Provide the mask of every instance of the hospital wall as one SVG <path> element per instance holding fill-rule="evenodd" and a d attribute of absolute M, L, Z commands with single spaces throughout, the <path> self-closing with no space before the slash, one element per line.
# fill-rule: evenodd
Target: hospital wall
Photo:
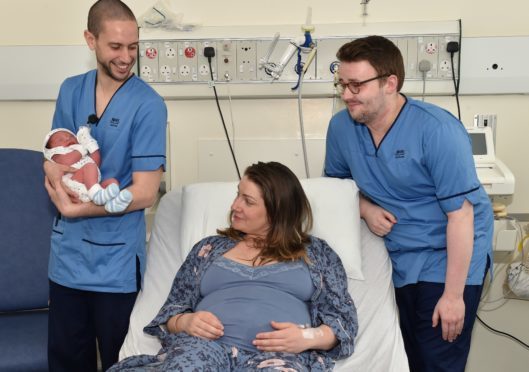
<path fill-rule="evenodd" d="M 420 0 L 373 0 L 369 2 L 367 22 L 400 22 L 462 20 L 463 37 L 511 36 L 529 36 L 527 20 L 529 5 L 525 0 L 505 2 L 492 1 L 450 0 L 435 2 Z M 304 23 L 306 6 L 312 6 L 313 23 L 362 23 L 360 0 L 337 0 L 331 2 L 320 0 L 270 0 L 261 2 L 241 0 L 211 1 L 181 0 L 176 2 L 178 11 L 184 13 L 184 20 L 201 22 L 204 26 L 299 24 Z M 80 45 L 84 43 L 82 35 L 86 22 L 86 14 L 93 1 L 48 0 L 3 0 L 0 15 L 0 46 L 21 45 Z M 496 113 L 498 117 L 496 153 L 516 176 L 516 191 L 513 198 L 505 200 L 511 213 L 529 213 L 529 173 L 526 166 L 529 155 L 529 94 L 510 95 L 463 95 L 460 100 L 462 121 L 469 127 L 475 113 Z M 199 167 L 201 145 L 211 140 L 223 140 L 224 136 L 214 99 L 167 100 L 170 124 L 171 162 L 170 170 L 173 187 L 202 179 L 205 170 Z M 233 129 L 230 123 L 230 108 L 227 99 L 220 102 L 230 131 L 234 129 L 236 138 L 242 140 L 297 140 L 299 136 L 297 101 L 293 98 L 250 98 L 234 99 L 231 106 L 234 122 Z M 50 125 L 54 107 L 54 101 L 0 101 L 0 147 L 41 148 L 42 140 Z M 507 339 L 490 333 L 477 325 L 468 371 L 526 370 L 529 361 L 528 351 Z M 497 310 L 483 315 L 494 327 L 511 332 L 520 338 L 529 341 L 528 302 L 511 299 Z M 306 98 L 303 103 L 306 135 L 308 139 L 324 139 L 333 104 L 332 98 Z M 437 104 L 458 115 L 454 96 L 428 96 L 425 100 Z M 131 0 L 125 1 L 138 16 L 151 7 L 155 1 Z M 235 180 L 236 176 L 232 163 L 226 162 L 218 171 L 227 180 Z M 265 147 L 254 149 L 262 160 L 277 159 L 278 154 Z M 497 276 L 492 294 L 498 295 L 498 287 L 503 277 L 501 271 Z M 34 55 L 35 69 L 39 66 L 39 55 Z M 322 170 L 317 168 L 310 172 L 315 176 Z"/>

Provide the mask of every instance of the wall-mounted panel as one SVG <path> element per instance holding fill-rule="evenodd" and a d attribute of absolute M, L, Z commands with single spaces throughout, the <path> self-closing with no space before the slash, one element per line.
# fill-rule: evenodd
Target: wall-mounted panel
<path fill-rule="evenodd" d="M 198 45 L 205 43 L 216 44 L 215 56 L 221 55 L 218 61 L 220 70 L 226 70 L 225 64 L 234 64 L 236 68 L 227 73 L 221 73 L 215 80 L 220 84 L 228 82 L 236 87 L 230 91 L 233 96 L 274 96 L 289 97 L 295 95 L 300 70 L 308 61 L 312 62 L 304 76 L 304 95 L 314 95 L 327 96 L 333 94 L 332 84 L 338 64 L 336 53 L 342 45 L 356 38 L 373 34 L 387 35 L 399 48 L 405 61 L 406 79 L 404 93 L 411 94 L 422 93 L 422 78 L 428 81 L 426 94 L 453 94 L 452 70 L 458 71 L 447 63 L 446 42 L 459 40 L 458 22 L 452 22 L 371 24 L 365 28 L 359 28 L 355 25 L 317 25 L 309 40 L 299 29 L 283 26 L 249 26 L 245 29 L 238 27 L 220 27 L 202 28 L 196 32 L 177 34 L 166 32 L 143 32 L 141 36 L 140 49 L 145 49 L 145 45 L 168 42 L 191 43 Z M 166 97 L 183 98 L 190 98 L 189 85 L 178 81 L 168 81 L 161 75 L 157 81 L 148 80 L 159 93 Z M 314 59 L 309 59 L 309 48 L 300 48 L 296 51 L 293 45 L 305 45 L 311 40 L 314 47 Z M 191 91 L 197 95 L 191 98 L 210 96 L 207 89 L 196 88 Z M 425 62 L 430 67 L 423 75 L 418 66 L 424 66 Z M 235 52 L 224 57 L 226 49 L 230 45 Z M 140 57 L 140 70 L 144 61 L 150 65 L 152 61 Z M 204 48 L 199 47 L 198 54 Z M 211 79 L 198 79 L 203 81 Z"/>
<path fill-rule="evenodd" d="M 460 93 L 465 94 L 496 94 L 529 93 L 529 36 L 521 37 L 498 37 L 464 38 L 462 42 L 461 69 L 461 77 Z"/>
<path fill-rule="evenodd" d="M 215 47 L 216 53 L 213 63 L 213 69 L 218 71 L 216 84 L 221 96 L 229 90 L 223 88 L 223 84 L 230 84 L 229 91 L 233 97 L 294 97 L 298 94 L 291 90 L 294 80 L 292 60 L 286 68 L 285 80 L 271 84 L 258 68 L 258 58 L 263 52 L 256 47 L 255 68 L 251 57 L 252 64 L 242 68 L 246 81 L 235 80 L 242 67 L 237 61 L 237 48 L 258 40 L 264 45 L 269 45 L 275 30 L 282 27 L 281 48 L 285 46 L 285 41 L 300 33 L 299 26 L 241 26 L 237 28 L 222 27 L 198 29 L 193 35 L 186 33 L 187 40 L 177 39 L 175 33 L 145 34 L 156 40 L 142 40 L 139 75 L 150 83 L 160 94 L 169 99 L 188 99 L 211 96 L 212 92 L 207 80 L 205 60 L 202 54 L 204 43 Z M 399 46 L 405 57 L 408 78 L 404 83 L 403 93 L 416 94 L 422 92 L 422 81 L 417 70 L 420 59 L 431 59 L 433 70 L 427 74 L 426 94 L 433 95 L 454 94 L 452 76 L 457 69 L 458 55 L 453 56 L 455 65 L 452 69 L 450 54 L 446 52 L 446 43 L 458 40 L 456 22 L 427 22 L 408 24 L 374 24 L 364 29 L 351 25 L 317 25 L 314 36 L 318 49 L 318 54 L 306 77 L 302 94 L 310 96 L 330 96 L 334 94 L 332 83 L 332 72 L 335 52 L 341 44 L 354 38 L 376 33 L 386 35 Z M 64 46 L 0 46 L 0 100 L 52 100 L 56 98 L 60 84 L 66 77 L 82 73 L 96 67 L 93 53 L 84 45 Z M 460 94 L 508 94 L 529 93 L 529 69 L 525 66 L 529 57 L 529 36 L 503 37 L 462 38 Z M 244 39 L 232 39 L 243 34 L 248 37 Z"/>

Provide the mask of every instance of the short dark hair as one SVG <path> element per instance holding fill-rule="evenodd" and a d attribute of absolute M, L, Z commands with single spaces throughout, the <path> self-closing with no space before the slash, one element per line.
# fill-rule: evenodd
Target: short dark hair
<path fill-rule="evenodd" d="M 99 0 L 91 6 L 88 14 L 87 29 L 97 38 L 102 30 L 103 21 L 112 20 L 132 21 L 136 22 L 136 18 L 130 8 L 120 0 Z"/>
<path fill-rule="evenodd" d="M 262 242 L 256 242 L 261 249 L 260 259 L 262 263 L 272 261 L 288 261 L 302 258 L 306 259 L 305 244 L 310 241 L 309 231 L 312 227 L 312 213 L 309 201 L 296 175 L 286 166 L 277 162 L 258 162 L 248 167 L 243 174 L 260 189 L 264 202 L 270 227 L 266 237 Z M 241 232 L 230 227 L 224 230 L 218 230 L 219 234 L 240 240 L 245 235 Z"/>
<path fill-rule="evenodd" d="M 337 52 L 337 57 L 340 62 L 353 62 L 366 61 L 370 63 L 377 72 L 378 76 L 389 75 L 396 75 L 398 79 L 397 91 L 401 90 L 405 77 L 405 72 L 403 58 L 401 53 L 397 46 L 390 40 L 381 36 L 370 36 L 357 39 L 343 45 Z"/>

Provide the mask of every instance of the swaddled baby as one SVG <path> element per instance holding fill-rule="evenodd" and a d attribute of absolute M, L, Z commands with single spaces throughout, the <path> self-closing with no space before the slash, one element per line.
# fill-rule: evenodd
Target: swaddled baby
<path fill-rule="evenodd" d="M 45 158 L 56 163 L 69 166 L 77 171 L 66 173 L 62 179 L 63 183 L 78 196 L 79 200 L 86 202 L 92 201 L 95 205 L 104 205 L 107 212 L 112 213 L 119 213 L 124 211 L 132 201 L 132 194 L 126 189 L 120 190 L 118 181 L 114 178 L 107 179 L 101 182 L 101 176 L 99 168 L 101 157 L 97 142 L 90 134 L 90 128 L 86 126 L 81 126 L 76 135 L 68 129 L 58 128 L 51 131 L 45 136 L 43 152 Z"/>

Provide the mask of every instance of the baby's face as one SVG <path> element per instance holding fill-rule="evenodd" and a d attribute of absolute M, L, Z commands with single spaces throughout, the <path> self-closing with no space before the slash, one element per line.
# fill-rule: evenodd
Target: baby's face
<path fill-rule="evenodd" d="M 61 131 L 54 133 L 49 139 L 47 147 L 50 148 L 54 148 L 60 146 L 67 147 L 73 144 L 77 144 L 78 143 L 76 137 L 72 135 L 72 134 L 65 131 Z"/>

